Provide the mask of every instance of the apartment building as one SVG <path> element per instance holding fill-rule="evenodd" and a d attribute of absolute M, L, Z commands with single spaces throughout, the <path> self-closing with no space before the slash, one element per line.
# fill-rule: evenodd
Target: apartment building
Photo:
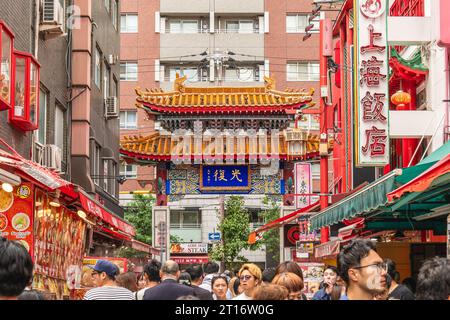
<path fill-rule="evenodd" d="M 126 0 L 121 4 L 121 61 L 120 120 L 121 136 L 139 135 L 148 136 L 161 127 L 143 111 L 135 107 L 136 87 L 144 89 L 159 87 L 166 91 L 171 91 L 177 74 L 187 77 L 186 85 L 192 87 L 224 86 L 228 87 L 259 86 L 264 83 L 264 75 L 275 77 L 277 88 L 307 89 L 312 88 L 319 92 L 319 51 L 318 18 L 313 21 L 312 36 L 306 41 L 302 41 L 312 13 L 313 6 L 311 1 L 267 0 L 160 0 L 156 1 Z M 149 166 L 140 166 L 122 163 L 120 173 L 127 179 L 120 189 L 120 198 L 123 205 L 132 199 L 132 192 L 154 192 L 157 188 L 155 167 Z M 176 207 L 171 217 L 173 223 L 171 233 L 185 237 L 188 241 L 205 242 L 199 207 L 206 205 L 198 202 L 194 211 L 185 206 L 176 217 Z M 262 224 L 258 214 L 262 207 L 259 199 L 247 199 L 251 206 L 254 228 Z M 319 192 L 319 164 L 313 162 L 314 191 Z M 187 235 L 183 227 L 183 221 L 194 222 L 198 232 Z M 307 130 L 318 126 L 317 119 L 305 119 Z M 260 257 L 254 256 L 252 261 L 265 261 Z M 313 100 L 318 102 L 317 93 Z"/>

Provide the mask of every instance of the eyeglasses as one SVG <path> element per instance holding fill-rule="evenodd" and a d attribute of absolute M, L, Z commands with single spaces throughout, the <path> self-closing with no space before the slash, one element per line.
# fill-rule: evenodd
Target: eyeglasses
<path fill-rule="evenodd" d="M 388 268 L 388 267 L 387 263 L 383 262 L 378 262 L 380 263 L 376 263 L 364 266 L 353 267 L 353 269 L 360 269 L 368 267 L 375 267 L 378 269 L 376 270 L 380 272 L 384 271 L 387 272 Z"/>
<path fill-rule="evenodd" d="M 241 276 L 239 279 L 242 281 L 247 281 L 249 280 L 254 276 L 250 275 L 243 275 L 245 276 Z"/>

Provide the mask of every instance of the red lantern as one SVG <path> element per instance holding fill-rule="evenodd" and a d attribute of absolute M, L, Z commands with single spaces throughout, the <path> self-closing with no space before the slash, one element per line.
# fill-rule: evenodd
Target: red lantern
<path fill-rule="evenodd" d="M 408 93 L 401 90 L 400 90 L 391 96 L 391 102 L 398 107 L 402 108 L 403 107 L 411 102 L 411 95 Z"/>

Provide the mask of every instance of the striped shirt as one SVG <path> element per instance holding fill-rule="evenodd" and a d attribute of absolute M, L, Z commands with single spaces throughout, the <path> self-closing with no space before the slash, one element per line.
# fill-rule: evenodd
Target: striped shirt
<path fill-rule="evenodd" d="M 135 295 L 131 291 L 127 289 L 122 287 L 108 286 L 103 286 L 101 287 L 94 288 L 87 291 L 83 299 L 86 300 L 135 300 Z"/>

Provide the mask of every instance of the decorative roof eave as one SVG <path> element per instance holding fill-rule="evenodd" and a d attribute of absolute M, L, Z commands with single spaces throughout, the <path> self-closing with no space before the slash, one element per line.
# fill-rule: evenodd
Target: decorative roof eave
<path fill-rule="evenodd" d="M 296 110 L 312 107 L 316 104 L 312 102 L 304 103 L 298 103 L 290 105 L 276 106 L 271 106 L 249 105 L 245 110 L 243 106 L 213 106 L 209 107 L 199 106 L 171 107 L 152 104 L 144 102 L 142 103 L 137 103 L 136 107 L 144 109 L 149 114 L 159 114 L 163 113 L 182 114 L 254 114 L 272 114 L 276 113 L 283 114 L 296 114 Z"/>
<path fill-rule="evenodd" d="M 301 90 L 288 89 L 284 91 L 275 90 L 275 79 L 268 77 L 264 77 L 265 85 L 260 87 L 208 87 L 204 88 L 196 87 L 184 87 L 185 77 L 180 78 L 178 73 L 174 83 L 174 90 L 165 93 L 162 89 L 145 89 L 145 92 L 139 88 L 135 89 L 137 95 L 136 106 L 145 110 L 150 114 L 169 113 L 208 113 L 243 114 L 266 113 L 279 113 L 294 114 L 296 109 L 313 106 L 312 97 L 314 93 L 314 88 L 307 91 L 305 89 Z"/>
<path fill-rule="evenodd" d="M 128 137 L 124 137 L 121 143 L 120 153 L 123 159 L 128 163 L 143 163 L 168 162 L 172 160 L 172 151 L 177 152 L 181 152 L 177 148 L 177 143 L 172 141 L 171 136 L 167 135 L 161 135 L 157 132 L 145 137 L 136 135 Z M 279 141 L 275 155 L 281 160 L 286 161 L 292 161 L 316 158 L 319 156 L 319 136 L 314 134 L 306 134 L 299 141 L 304 141 L 304 153 L 298 154 L 289 152 L 289 144 L 291 140 L 288 141 L 284 135 L 279 135 Z M 250 140 L 245 140 L 245 154 L 242 154 L 246 159 L 257 156 L 259 148 L 254 146 L 250 146 Z M 203 153 L 207 144 L 202 143 L 202 154 L 196 154 L 192 144 L 190 149 L 194 151 L 190 158 L 195 159 L 199 157 L 204 158 Z M 223 149 L 219 156 L 232 156 L 237 159 L 238 148 L 231 154 L 223 154 Z M 267 139 L 268 144 L 266 149 L 268 154 L 271 154 L 271 139 L 269 135 Z M 334 143 L 330 140 L 327 148 L 332 151 Z M 296 140 L 292 140 L 295 144 Z"/>
<path fill-rule="evenodd" d="M 120 150 L 120 155 L 122 159 L 124 159 L 127 164 L 154 164 L 160 162 L 171 162 L 171 155 L 147 155 L 121 149 Z M 280 161 L 301 161 L 313 159 L 317 159 L 320 156 L 318 151 L 312 151 L 314 152 L 309 152 L 304 155 L 293 156 L 284 154 L 281 154 L 278 156 Z M 248 153 L 245 157 L 246 160 L 250 159 Z M 193 162 L 194 159 L 194 155 L 190 157 Z M 235 154 L 234 158 L 237 159 L 237 157 Z"/>
<path fill-rule="evenodd" d="M 394 48 L 391 48 L 391 57 L 389 60 L 389 64 L 393 71 L 391 75 L 389 80 L 390 82 L 401 79 L 413 81 L 417 84 L 425 80 L 428 73 L 428 68 L 423 64 L 421 54 L 418 50 L 411 59 L 407 60 L 401 57 Z"/>

